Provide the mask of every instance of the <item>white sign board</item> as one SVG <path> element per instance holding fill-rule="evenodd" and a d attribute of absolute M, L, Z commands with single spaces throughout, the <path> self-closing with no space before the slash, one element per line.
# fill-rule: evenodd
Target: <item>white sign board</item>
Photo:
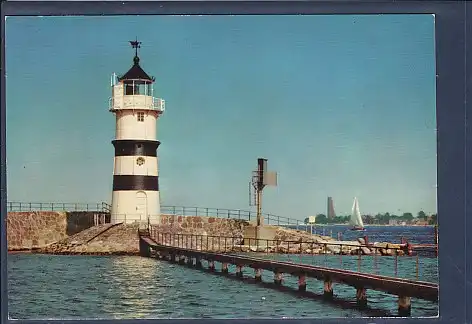
<path fill-rule="evenodd" d="M 308 223 L 311 224 L 315 224 L 316 222 L 316 216 L 309 216 L 309 218 Z"/>

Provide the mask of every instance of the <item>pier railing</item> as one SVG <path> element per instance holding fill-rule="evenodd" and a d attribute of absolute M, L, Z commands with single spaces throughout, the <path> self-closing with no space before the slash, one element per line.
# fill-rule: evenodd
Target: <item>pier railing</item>
<path fill-rule="evenodd" d="M 422 277 L 421 273 L 427 273 L 431 262 L 438 262 L 435 258 L 421 257 L 417 254 L 409 255 L 407 244 L 392 246 L 375 246 L 371 244 L 365 245 L 348 243 L 280 240 L 257 239 L 250 239 L 233 236 L 220 236 L 174 233 L 160 233 L 157 228 L 151 225 L 149 235 L 158 244 L 191 250 L 221 253 L 255 253 L 266 254 L 265 258 L 273 259 L 278 258 L 292 262 L 326 266 L 340 269 L 384 275 L 388 274 L 397 277 L 408 278 L 412 280 L 418 280 Z"/>
<path fill-rule="evenodd" d="M 91 203 L 73 203 L 51 202 L 7 202 L 7 211 L 12 212 L 37 211 L 85 211 L 110 212 L 111 207 L 107 202 Z M 222 218 L 230 218 L 251 221 L 256 221 L 258 213 L 251 211 L 236 209 L 215 208 L 205 207 L 171 206 L 161 206 L 161 214 L 165 215 L 188 216 L 198 216 Z M 307 226 L 302 221 L 292 218 L 265 213 L 263 213 L 264 224 L 271 225 L 276 225 L 293 226 L 297 229 L 307 230 Z M 126 218 L 123 214 L 121 218 Z"/>
<path fill-rule="evenodd" d="M 104 202 L 94 203 L 87 203 L 47 202 L 7 202 L 7 211 L 10 212 L 42 211 L 82 211 L 105 212 L 110 212 L 109 204 Z"/>
<path fill-rule="evenodd" d="M 257 221 L 257 213 L 252 211 L 236 209 L 215 208 L 203 207 L 170 206 L 161 206 L 161 214 L 188 216 L 200 216 L 222 218 L 230 218 L 251 221 Z M 266 213 L 262 213 L 264 224 L 271 225 L 286 225 L 295 226 L 305 229 L 306 227 L 303 221 L 283 216 Z"/>

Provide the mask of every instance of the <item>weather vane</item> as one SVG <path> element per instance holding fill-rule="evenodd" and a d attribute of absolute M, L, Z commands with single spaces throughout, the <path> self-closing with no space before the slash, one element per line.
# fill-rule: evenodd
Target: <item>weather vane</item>
<path fill-rule="evenodd" d="M 138 48 L 142 47 L 140 46 L 142 42 L 139 42 L 136 36 L 136 40 L 134 41 L 129 41 L 133 49 L 134 47 L 135 49 L 135 56 L 138 57 Z"/>

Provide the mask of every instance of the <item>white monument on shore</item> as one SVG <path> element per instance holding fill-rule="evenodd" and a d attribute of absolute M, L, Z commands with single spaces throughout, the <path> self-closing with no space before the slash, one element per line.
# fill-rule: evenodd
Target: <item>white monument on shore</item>
<path fill-rule="evenodd" d="M 114 73 L 111 80 L 112 92 L 108 109 L 116 116 L 116 135 L 112 143 L 115 150 L 113 180 L 113 187 L 111 211 L 111 223 L 132 223 L 136 222 L 159 223 L 160 219 L 160 200 L 158 174 L 158 166 L 157 149 L 160 143 L 157 139 L 157 120 L 165 109 L 165 101 L 159 98 L 155 98 L 153 85 L 155 80 L 144 71 L 139 64 L 138 50 L 142 42 L 130 41 L 131 46 L 135 49 L 135 54 L 132 67 L 123 76 L 118 77 Z"/>

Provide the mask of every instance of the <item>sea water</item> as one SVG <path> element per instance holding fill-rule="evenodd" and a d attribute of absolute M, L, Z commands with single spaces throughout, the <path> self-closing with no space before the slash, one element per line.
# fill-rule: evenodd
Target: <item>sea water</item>
<path fill-rule="evenodd" d="M 248 283 L 150 258 L 126 256 L 65 256 L 30 254 L 8 254 L 8 306 L 10 318 L 20 319 L 69 318 L 94 318 L 109 319 L 138 318 L 253 318 L 314 317 L 319 318 L 372 316 L 369 312 L 284 292 L 260 285 Z M 436 258 L 417 257 L 382 257 L 364 256 L 359 260 L 358 256 L 312 256 L 259 254 L 263 257 L 353 270 L 434 282 L 438 282 L 438 264 Z M 397 297 L 368 289 L 367 294 L 369 306 L 374 309 L 383 309 L 395 316 L 397 310 Z M 437 316 L 438 304 L 412 298 L 412 317 Z M 333 288 L 336 297 L 354 302 L 356 290 L 351 287 L 334 283 Z M 307 278 L 307 290 L 322 294 L 323 283 L 314 279 Z M 415 237 L 425 237 L 424 243 L 430 243 L 425 232 L 419 232 L 417 227 L 402 228 L 403 233 Z M 285 274 L 284 286 L 297 288 L 297 278 Z M 263 270 L 263 282 L 273 281 L 273 273 Z M 388 228 L 382 227 L 382 238 L 389 239 Z M 243 269 L 246 276 L 253 277 L 253 269 Z M 390 238 L 397 237 L 399 232 L 390 230 Z M 230 273 L 236 270 L 231 266 Z"/>

